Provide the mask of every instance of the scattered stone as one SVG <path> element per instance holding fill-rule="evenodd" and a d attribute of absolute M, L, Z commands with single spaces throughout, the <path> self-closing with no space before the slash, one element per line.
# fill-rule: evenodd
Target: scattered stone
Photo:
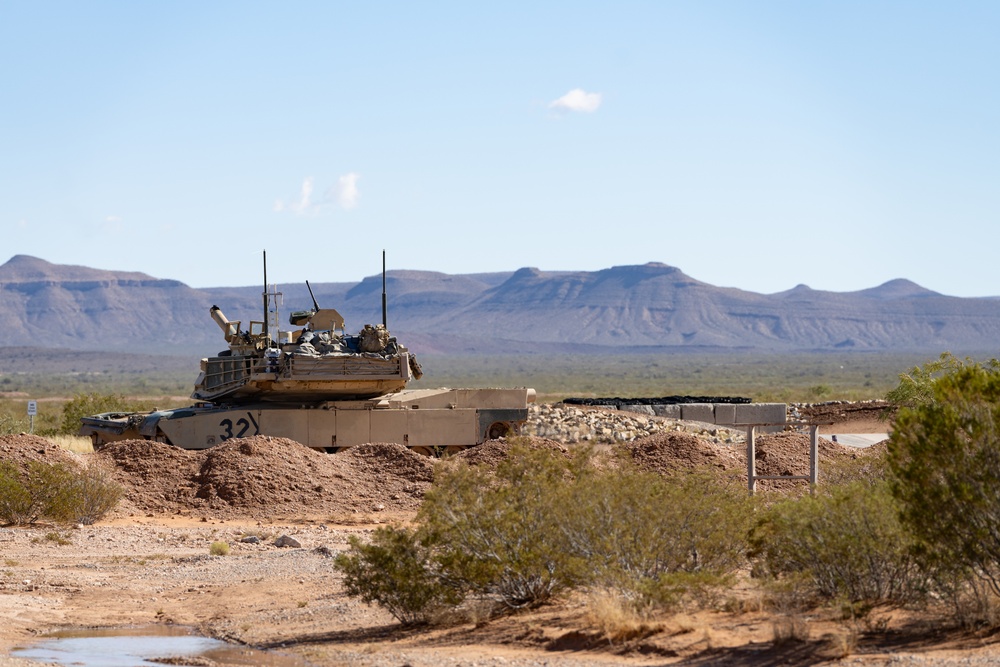
<path fill-rule="evenodd" d="M 241 539 L 241 543 L 252 544 L 260 544 L 261 540 L 258 536 L 254 535 L 249 535 L 251 536 L 246 536 Z"/>
<path fill-rule="evenodd" d="M 301 543 L 297 540 L 287 535 L 283 535 L 278 538 L 274 541 L 274 546 L 281 547 L 301 548 Z"/>

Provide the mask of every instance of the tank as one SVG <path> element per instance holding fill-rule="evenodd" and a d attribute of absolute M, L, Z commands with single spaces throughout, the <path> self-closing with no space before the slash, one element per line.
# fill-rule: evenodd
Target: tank
<path fill-rule="evenodd" d="M 142 438 L 168 443 L 185 449 L 204 449 L 233 438 L 265 435 L 290 438 L 315 449 L 331 452 L 369 442 L 395 442 L 425 454 L 453 452 L 517 432 L 527 418 L 527 405 L 535 400 L 534 389 L 405 389 L 409 381 L 423 376 L 415 357 L 388 332 L 386 320 L 383 264 L 383 323 L 364 325 L 357 334 L 346 334 L 344 318 L 334 309 L 320 308 L 307 281 L 313 308 L 290 313 L 288 331 L 279 326 L 280 291 L 267 287 L 265 267 L 264 318 L 243 328 L 241 321 L 230 321 L 216 305 L 208 313 L 222 331 L 228 349 L 203 360 L 191 397 L 197 402 L 188 408 L 144 413 L 105 413 L 82 418 L 79 434 L 90 437 L 95 449 L 117 440 Z"/>

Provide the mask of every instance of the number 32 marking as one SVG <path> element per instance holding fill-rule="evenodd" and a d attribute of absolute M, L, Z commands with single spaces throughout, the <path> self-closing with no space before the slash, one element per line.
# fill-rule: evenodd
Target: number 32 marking
<path fill-rule="evenodd" d="M 246 418 L 240 418 L 235 423 L 235 427 L 239 430 L 234 435 L 234 424 L 232 420 L 228 419 L 224 419 L 220 422 L 220 426 L 224 428 L 224 432 L 219 438 L 224 441 L 234 437 L 239 438 L 245 436 L 252 425 L 254 432 L 248 435 L 259 435 L 259 428 L 257 423 L 250 412 L 246 412 Z"/>

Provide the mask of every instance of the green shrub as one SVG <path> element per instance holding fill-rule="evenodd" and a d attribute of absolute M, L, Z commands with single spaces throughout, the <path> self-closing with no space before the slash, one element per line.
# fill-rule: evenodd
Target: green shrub
<path fill-rule="evenodd" d="M 0 435 L 7 435 L 18 434 L 28 432 L 29 428 L 29 419 L 17 417 L 6 412 L 0 413 Z"/>
<path fill-rule="evenodd" d="M 13 463 L 6 461 L 0 461 L 0 522 L 9 525 L 22 525 L 31 523 L 37 519 L 41 511 L 41 507 L 33 501 L 32 497 L 21 478 L 20 470 Z"/>
<path fill-rule="evenodd" d="M 214 541 L 210 544 L 209 551 L 210 555 L 215 556 L 227 556 L 230 551 L 230 546 L 227 542 L 221 541 Z"/>
<path fill-rule="evenodd" d="M 90 392 L 91 393 L 78 393 L 63 406 L 62 418 L 58 433 L 69 435 L 76 434 L 80 429 L 82 417 L 109 412 L 120 412 L 125 413 L 143 411 L 150 409 L 145 403 L 131 400 L 122 394 Z"/>
<path fill-rule="evenodd" d="M 684 473 L 669 477 L 642 471 L 624 463 L 619 470 L 593 471 L 577 477 L 565 501 L 560 504 L 559 521 L 567 552 L 575 558 L 578 579 L 616 590 L 629 598 L 671 606 L 688 593 L 718 582 L 745 562 L 747 536 L 752 520 L 752 502 L 742 485 L 716 472 L 707 470 Z"/>
<path fill-rule="evenodd" d="M 889 442 L 889 462 L 894 478 L 892 489 L 901 506 L 903 520 L 917 538 L 921 555 L 930 566 L 965 569 L 989 581 L 995 592 L 1000 594 L 1000 474 L 1000 368 L 991 366 L 965 365 L 933 382 L 931 400 L 899 412 Z"/>
<path fill-rule="evenodd" d="M 7 524 L 18 525 L 25 525 L 33 523 L 43 516 L 57 517 L 66 505 L 68 489 L 74 474 L 65 464 L 49 464 L 33 461 L 28 463 L 24 472 L 10 462 L 0 463 L 0 520 Z"/>
<path fill-rule="evenodd" d="M 498 600 L 512 610 L 542 603 L 571 583 L 572 568 L 564 548 L 558 523 L 567 479 L 572 476 L 571 461 L 562 452 L 514 446 L 492 476 L 486 469 L 462 464 L 444 464 L 438 469 L 433 487 L 426 494 L 418 518 L 428 543 L 436 548 L 435 558 L 445 576 L 455 587 Z"/>
<path fill-rule="evenodd" d="M 860 482 L 833 487 L 817 495 L 783 501 L 770 508 L 752 532 L 751 544 L 757 572 L 776 578 L 788 577 L 809 582 L 818 596 L 831 600 L 842 600 L 863 609 L 882 604 L 901 604 L 918 598 L 923 592 L 927 579 L 912 554 L 913 539 L 899 520 L 898 507 L 886 483 L 872 485 Z"/>
<path fill-rule="evenodd" d="M 0 462 L 0 522 L 12 525 L 29 525 L 44 517 L 56 521 L 89 524 L 101 518 L 116 506 L 123 493 L 122 487 L 110 480 L 107 472 L 95 466 L 84 470 L 76 470 L 64 464 L 50 464 L 34 461 L 28 463 L 24 472 L 11 462 Z"/>
<path fill-rule="evenodd" d="M 76 472 L 66 481 L 67 487 L 63 493 L 59 494 L 60 503 L 48 513 L 54 519 L 86 525 L 90 525 L 101 519 L 116 507 L 124 493 L 124 488 L 113 480 L 110 473 L 105 469 L 96 464 L 92 464 L 86 468 Z"/>
<path fill-rule="evenodd" d="M 744 489 L 731 479 L 706 471 L 666 478 L 637 470 L 623 462 L 619 469 L 595 469 L 588 451 L 569 456 L 559 451 L 515 446 L 494 472 L 457 461 L 440 463 L 432 488 L 426 493 L 415 530 L 389 529 L 378 530 L 368 545 L 352 539 L 350 551 L 338 557 L 337 566 L 345 575 L 348 593 L 381 605 L 404 623 L 421 621 L 436 606 L 456 604 L 471 596 L 509 610 L 537 605 L 568 588 L 581 585 L 613 590 L 639 609 L 650 605 L 675 606 L 682 600 L 708 600 L 711 591 L 744 562 L 753 507 Z"/>
<path fill-rule="evenodd" d="M 344 575 L 344 585 L 348 595 L 361 598 L 366 603 L 375 603 L 383 607 L 402 623 L 407 625 L 424 622 L 437 607 L 446 604 L 456 604 L 461 598 L 461 593 L 455 587 L 447 586 L 437 572 L 429 545 L 422 542 L 415 530 L 383 527 L 376 530 L 370 542 L 366 544 L 353 536 L 349 539 L 351 550 L 337 555 L 333 565 Z"/>

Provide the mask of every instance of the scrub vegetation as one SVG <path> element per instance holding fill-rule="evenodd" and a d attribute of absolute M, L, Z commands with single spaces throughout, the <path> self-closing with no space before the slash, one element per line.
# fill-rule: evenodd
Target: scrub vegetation
<path fill-rule="evenodd" d="M 112 480 L 110 473 L 96 464 L 79 470 L 62 463 L 29 462 L 23 470 L 8 461 L 0 461 L 0 523 L 8 525 L 29 525 L 43 519 L 64 523 L 90 525 L 102 518 L 116 507 L 124 492 L 121 486 Z"/>
<path fill-rule="evenodd" d="M 423 623 L 441 614 L 441 608 L 482 610 L 485 601 L 493 615 L 534 607 L 575 590 L 600 603 L 599 616 L 609 638 L 641 629 L 654 633 L 656 613 L 727 604 L 726 591 L 737 572 L 747 567 L 775 610 L 830 609 L 870 631 L 885 627 L 888 610 L 905 607 L 932 608 L 963 628 L 1000 625 L 1000 543 L 995 538 L 1000 512 L 1000 372 L 997 363 L 946 359 L 901 375 L 896 391 L 924 373 L 929 389 L 922 401 L 903 401 L 888 446 L 836 471 L 825 485 L 803 494 L 747 497 L 741 486 L 718 471 L 703 470 L 662 475 L 639 469 L 621 457 L 601 458 L 588 451 L 516 448 L 494 472 L 461 462 L 441 462 L 413 528 L 382 527 L 370 541 L 353 540 L 350 549 L 335 560 L 351 594 L 381 605 L 405 624 Z M 618 612 L 608 614 L 609 599 Z"/>

